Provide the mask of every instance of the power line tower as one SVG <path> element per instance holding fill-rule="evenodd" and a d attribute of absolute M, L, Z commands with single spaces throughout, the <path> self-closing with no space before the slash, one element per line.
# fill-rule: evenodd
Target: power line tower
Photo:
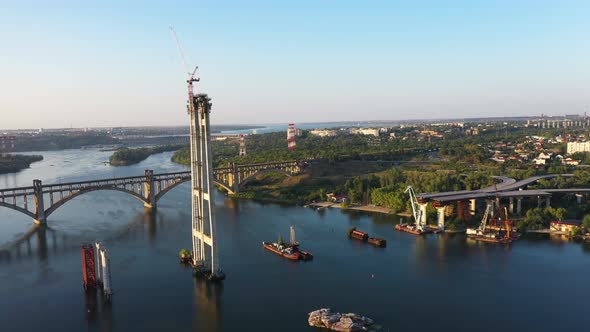
<path fill-rule="evenodd" d="M 243 134 L 240 134 L 239 144 L 239 156 L 241 157 L 246 156 L 246 151 L 245 138 Z"/>
<path fill-rule="evenodd" d="M 296 143 L 295 138 L 296 134 L 295 125 L 294 123 L 290 123 L 288 126 L 287 136 L 288 144 L 288 149 L 291 150 L 295 150 L 296 148 Z"/>

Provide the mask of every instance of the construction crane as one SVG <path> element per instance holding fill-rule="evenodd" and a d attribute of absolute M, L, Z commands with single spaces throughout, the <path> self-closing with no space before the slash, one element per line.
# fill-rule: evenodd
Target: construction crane
<path fill-rule="evenodd" d="M 295 230 L 293 226 L 290 226 L 290 244 L 293 245 L 298 245 L 298 244 L 296 240 L 295 234 Z"/>
<path fill-rule="evenodd" d="M 187 84 L 188 82 L 188 88 L 189 100 L 193 100 L 194 93 L 193 90 L 193 82 L 199 82 L 200 80 L 197 75 L 198 66 L 195 66 L 194 70 L 191 72 L 188 66 L 185 58 L 183 49 L 180 43 L 175 30 L 173 26 L 169 26 L 170 29 L 177 46 L 178 51 L 184 68 L 188 75 Z"/>
<path fill-rule="evenodd" d="M 412 186 L 408 186 L 406 190 L 405 189 L 405 193 L 409 193 L 414 219 L 415 221 L 416 229 L 420 231 L 425 231 L 425 224 L 423 221 L 422 215 L 422 211 L 419 207 L 419 204 L 414 190 Z"/>
<path fill-rule="evenodd" d="M 481 222 L 478 228 L 467 228 L 465 233 L 469 236 L 470 235 L 475 236 L 479 236 L 484 234 L 488 219 L 492 209 L 490 204 L 488 204 Z"/>

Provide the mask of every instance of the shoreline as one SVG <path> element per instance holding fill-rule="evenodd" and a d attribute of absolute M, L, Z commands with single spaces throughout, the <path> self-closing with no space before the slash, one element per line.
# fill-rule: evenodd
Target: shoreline
<path fill-rule="evenodd" d="M 398 214 L 393 214 L 391 209 L 389 208 L 377 206 L 371 204 L 365 205 L 360 205 L 345 207 L 341 207 L 340 203 L 326 202 L 321 202 L 317 203 L 311 203 L 303 206 L 305 207 L 326 208 L 332 207 L 333 208 L 338 208 L 344 210 L 353 210 L 369 212 L 373 212 L 392 215 L 396 215 Z"/>

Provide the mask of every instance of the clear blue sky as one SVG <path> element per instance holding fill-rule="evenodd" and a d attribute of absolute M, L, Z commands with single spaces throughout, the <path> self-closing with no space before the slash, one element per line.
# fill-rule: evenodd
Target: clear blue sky
<path fill-rule="evenodd" d="M 338 120 L 382 120 L 551 114 L 582 113 L 590 101 L 590 1 L 319 1 L 94 1 L 0 1 L 0 128 L 31 128 L 142 125 L 186 125 L 184 71 L 168 27 L 174 26 L 183 45 L 188 63 L 200 65 L 201 79 L 198 90 L 209 94 L 213 100 L 212 122 L 216 123 L 307 122 Z"/>

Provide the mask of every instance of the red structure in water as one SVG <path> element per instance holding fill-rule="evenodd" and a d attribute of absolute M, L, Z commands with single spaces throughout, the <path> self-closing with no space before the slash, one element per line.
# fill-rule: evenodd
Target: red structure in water
<path fill-rule="evenodd" d="M 82 267 L 84 286 L 85 290 L 96 288 L 97 283 L 96 280 L 95 265 L 95 261 L 94 246 L 90 244 L 91 245 L 82 245 L 81 248 L 82 263 Z"/>

